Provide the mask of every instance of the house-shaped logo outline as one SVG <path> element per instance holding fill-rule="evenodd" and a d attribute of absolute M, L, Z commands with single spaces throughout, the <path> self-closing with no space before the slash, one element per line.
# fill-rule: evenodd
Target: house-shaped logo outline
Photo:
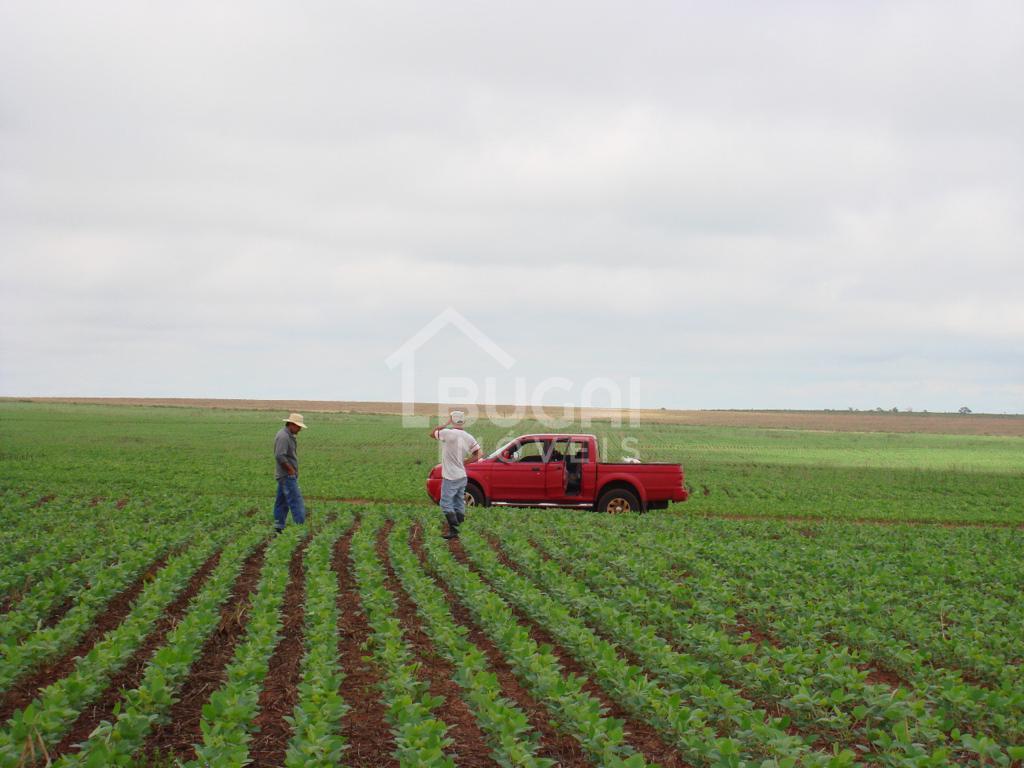
<path fill-rule="evenodd" d="M 449 325 L 453 325 L 481 349 L 506 369 L 512 368 L 516 361 L 486 334 L 453 307 L 448 306 L 384 360 L 386 364 L 391 370 L 400 365 L 404 368 L 414 362 L 416 351 Z"/>
<path fill-rule="evenodd" d="M 436 335 L 449 325 L 453 325 L 482 350 L 506 369 L 512 368 L 516 361 L 486 334 L 453 307 L 448 306 L 384 360 L 386 364 L 392 370 L 399 366 L 401 370 L 401 395 L 403 424 L 410 427 L 426 425 L 427 421 L 425 417 L 415 415 L 415 360 L 416 352 Z"/>

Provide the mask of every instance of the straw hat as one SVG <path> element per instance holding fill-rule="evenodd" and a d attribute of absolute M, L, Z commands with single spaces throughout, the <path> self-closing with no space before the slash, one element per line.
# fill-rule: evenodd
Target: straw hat
<path fill-rule="evenodd" d="M 302 428 L 307 428 L 303 420 L 303 415 L 296 413 L 291 413 L 288 418 L 282 420 L 286 423 L 292 423 Z"/>

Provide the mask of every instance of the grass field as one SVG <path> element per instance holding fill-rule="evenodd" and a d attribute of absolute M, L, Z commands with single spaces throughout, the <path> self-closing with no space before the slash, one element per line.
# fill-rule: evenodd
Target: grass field
<path fill-rule="evenodd" d="M 643 459 L 682 462 L 694 497 L 674 510 L 685 515 L 724 515 L 1024 523 L 1024 437 L 915 433 L 831 432 L 646 423 L 614 430 L 607 421 L 591 425 L 612 460 L 634 447 Z M 264 505 L 273 485 L 269 445 L 282 417 L 275 411 L 14 403 L 0 403 L 4 486 L 46 494 L 143 498 L 169 494 L 247 498 Z M 436 448 L 422 430 L 404 428 L 398 415 L 319 413 L 309 419 L 311 428 L 301 434 L 304 494 L 315 499 L 366 499 L 379 501 L 425 503 L 424 478 L 436 460 Z M 510 435 L 550 429 L 527 421 L 512 431 L 483 424 L 471 427 L 488 452 Z"/>
<path fill-rule="evenodd" d="M 352 766 L 845 766 L 1022 765 L 1024 750 L 1024 437 L 1005 435 L 825 431 L 643 422 L 621 430 L 599 421 L 592 428 L 612 458 L 636 450 L 644 460 L 682 461 L 694 497 L 663 512 L 623 518 L 580 512 L 476 510 L 456 543 L 440 540 L 440 514 L 427 502 L 423 482 L 437 451 L 423 429 L 404 429 L 397 415 L 316 413 L 300 437 L 301 483 L 312 511 L 309 524 L 269 536 L 274 483 L 270 446 L 283 414 L 259 410 L 0 402 L 0 490 L 6 522 L 0 544 L 0 765 Z M 509 432 L 483 423 L 471 429 L 489 451 Z M 524 423 L 514 433 L 548 430 Z"/>

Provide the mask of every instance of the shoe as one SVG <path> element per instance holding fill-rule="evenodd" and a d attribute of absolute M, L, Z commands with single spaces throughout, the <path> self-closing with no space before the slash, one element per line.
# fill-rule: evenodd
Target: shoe
<path fill-rule="evenodd" d="M 280 535 L 283 531 L 283 529 L 278 528 L 274 528 L 274 531 L 275 535 Z"/>
<path fill-rule="evenodd" d="M 442 538 L 447 539 L 445 540 L 458 539 L 459 537 L 458 531 L 449 531 L 449 532 L 442 534 Z"/>

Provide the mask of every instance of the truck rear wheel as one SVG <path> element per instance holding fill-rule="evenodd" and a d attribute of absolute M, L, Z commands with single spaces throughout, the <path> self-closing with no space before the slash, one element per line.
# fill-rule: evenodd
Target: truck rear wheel
<path fill-rule="evenodd" d="M 632 491 L 622 488 L 614 488 L 602 494 L 597 505 L 597 512 L 616 514 L 625 514 L 642 511 L 639 500 Z"/>

